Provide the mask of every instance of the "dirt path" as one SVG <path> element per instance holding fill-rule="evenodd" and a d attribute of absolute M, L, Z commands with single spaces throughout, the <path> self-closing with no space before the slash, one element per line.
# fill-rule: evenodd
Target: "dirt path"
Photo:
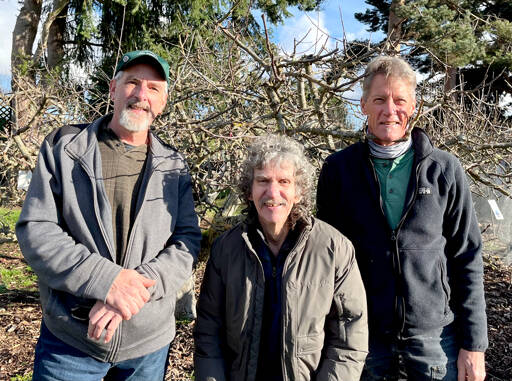
<path fill-rule="evenodd" d="M 41 314 L 37 292 L 30 287 L 24 289 L 10 290 L 3 287 L 0 281 L 0 380 L 9 380 L 17 376 L 27 376 L 27 378 L 18 377 L 14 380 L 31 380 L 28 376 L 31 372 L 34 348 L 39 332 Z M 485 281 L 488 315 L 490 346 L 486 356 L 488 377 L 488 381 L 510 381 L 512 372 L 512 283 L 511 276 L 512 268 L 504 266 L 497 258 L 485 256 Z M 173 343 L 170 360 L 171 365 L 165 380 L 189 380 L 193 370 L 192 361 L 193 342 L 192 337 L 193 322 L 178 324 L 176 338 Z M 0 268 L 13 269 L 25 267 L 16 244 L 0 244 Z M 202 268 L 199 268 L 196 280 L 196 293 L 202 276 Z"/>

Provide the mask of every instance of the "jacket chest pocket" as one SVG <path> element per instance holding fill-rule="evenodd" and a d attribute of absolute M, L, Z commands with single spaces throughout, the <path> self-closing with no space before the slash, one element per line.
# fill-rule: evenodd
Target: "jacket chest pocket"
<path fill-rule="evenodd" d="M 308 355 L 322 350 L 324 343 L 324 336 L 323 331 L 322 333 L 303 336 L 297 337 L 296 344 L 296 354 L 298 357 Z"/>
<path fill-rule="evenodd" d="M 291 324 L 284 324 L 295 331 L 294 336 L 296 336 L 295 349 L 296 356 L 303 356 L 311 354 L 321 350 L 323 346 L 324 329 L 326 317 L 329 313 L 333 300 L 333 283 L 326 281 L 307 284 L 304 283 L 296 284 L 296 288 L 292 290 L 287 286 L 287 297 L 286 295 L 287 307 L 284 314 L 292 319 Z"/>

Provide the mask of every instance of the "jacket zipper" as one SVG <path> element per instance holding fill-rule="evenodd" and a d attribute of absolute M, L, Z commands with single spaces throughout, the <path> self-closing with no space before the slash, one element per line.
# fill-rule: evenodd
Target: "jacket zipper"
<path fill-rule="evenodd" d="M 102 237 L 106 245 L 110 252 L 111 258 L 115 258 L 114 251 L 108 239 L 106 238 L 107 236 L 103 222 L 99 216 L 98 206 L 97 205 L 98 191 L 97 187 L 93 184 L 91 178 L 95 178 L 94 174 L 90 172 L 89 167 L 85 164 L 81 158 L 77 159 L 84 170 L 88 176 L 91 183 L 92 188 L 96 196 L 94 204 L 94 210 L 97 222 L 99 226 L 102 233 Z"/>
<path fill-rule="evenodd" d="M 285 323 L 285 317 L 286 315 L 284 299 L 285 294 L 283 285 L 284 276 L 282 280 L 281 295 L 282 321 L 282 327 L 281 325 L 282 335 L 281 334 L 282 341 L 283 353 L 281 359 L 282 372 L 283 380 L 289 380 L 286 376 L 285 367 L 285 358 L 284 354 L 285 344 L 285 335 L 284 333 L 286 324 Z M 308 233 L 310 229 L 306 227 L 297 240 L 296 244 L 293 248 L 289 253 L 283 265 L 283 274 L 285 274 L 287 268 L 290 261 L 290 259 L 297 248 L 302 242 L 304 238 Z M 246 235 L 246 245 L 250 252 L 256 260 L 259 266 L 261 275 L 264 283 L 265 283 L 265 276 L 262 264 L 256 252 L 249 245 L 250 241 Z M 257 291 L 253 291 L 253 299 L 255 292 Z"/>
<path fill-rule="evenodd" d="M 403 321 L 403 315 L 404 317 L 403 308 L 403 302 L 401 286 L 400 284 L 401 276 L 400 260 L 399 256 L 397 239 L 398 227 L 395 230 L 391 229 L 390 239 L 394 247 L 392 254 L 392 262 L 395 278 L 395 287 L 398 292 L 395 292 L 395 300 L 394 309 L 399 321 Z M 384 210 L 382 197 L 381 192 L 381 185 L 378 178 L 374 165 L 370 157 L 368 160 L 377 186 L 380 208 L 382 215 L 386 221 L 387 226 L 389 226 Z M 398 333 L 400 334 L 401 330 L 399 328 Z M 403 322 L 401 325 L 403 326 Z"/>
<path fill-rule="evenodd" d="M 265 283 L 265 276 L 263 266 L 257 254 L 253 248 L 248 236 L 248 232 L 244 233 L 242 231 L 242 237 L 248 250 L 251 254 L 255 260 L 257 264 L 258 267 L 259 265 L 260 274 L 263 280 L 263 286 Z M 251 296 L 252 300 L 255 300 L 256 292 L 257 292 L 256 287 L 253 287 L 253 290 Z M 247 378 L 250 380 L 254 380 L 257 374 L 253 374 L 251 378 Z M 259 360 L 260 359 L 257 359 L 256 364 L 257 365 Z M 258 357 L 259 355 L 259 346 L 258 348 Z M 261 334 L 261 326 L 260 328 L 260 336 Z M 252 346 L 252 340 L 250 346 L 251 348 Z M 254 319 L 253 321 L 253 328 L 254 326 Z M 250 348 L 249 351 L 250 353 Z"/>
<path fill-rule="evenodd" d="M 120 265 L 124 268 L 127 262 L 131 248 L 133 244 L 133 238 L 135 234 L 136 227 L 140 218 L 140 215 L 143 208 L 144 204 L 145 195 L 147 191 L 149 182 L 152 176 L 156 169 L 160 164 L 160 162 L 153 166 L 152 163 L 147 163 L 146 161 L 146 165 L 151 164 L 151 168 L 144 171 L 147 172 L 147 181 L 141 184 L 141 187 L 137 199 L 137 206 L 136 213 L 133 225 L 130 232 L 130 236 L 128 237 L 128 241 L 126 251 L 124 256 L 123 261 Z M 146 177 L 146 173 L 143 174 L 143 181 Z M 148 152 L 148 158 L 145 160 L 148 160 L 150 154 Z"/>
<path fill-rule="evenodd" d="M 105 358 L 106 362 L 113 362 L 118 353 L 120 340 L 120 332 L 122 328 L 122 322 L 116 330 L 112 339 L 111 349 L 106 359 Z M 111 258 L 115 258 L 114 252 L 112 247 L 108 239 L 106 238 L 107 236 L 103 222 L 99 217 L 99 213 L 98 209 L 97 202 L 93 202 L 95 215 L 99 226 L 102 233 L 102 237 L 106 245 L 110 251 Z M 90 172 L 89 168 L 81 158 L 79 158 L 79 162 L 81 166 L 89 177 L 93 191 L 95 191 L 96 196 L 95 201 L 98 197 L 98 191 L 97 187 L 93 184 L 91 179 L 96 177 Z"/>
<path fill-rule="evenodd" d="M 395 270 L 398 277 L 396 285 L 397 289 L 400 291 L 395 298 L 395 313 L 397 314 L 399 322 L 398 332 L 399 336 L 403 333 L 405 325 L 405 301 L 402 292 L 401 279 L 402 281 L 402 274 L 399 249 L 398 244 L 398 236 L 401 228 L 406 218 L 415 202 L 417 196 L 418 182 L 420 162 L 418 162 L 415 168 L 415 176 L 416 178 L 413 198 L 408 205 L 399 222 L 396 228 L 391 231 L 390 239 L 394 245 L 393 256 L 393 267 Z M 370 166 L 371 166 L 375 181 L 377 185 L 381 211 L 385 218 L 380 186 L 374 165 L 369 157 Z"/>
<path fill-rule="evenodd" d="M 281 361 L 283 381 L 288 380 L 286 376 L 285 352 L 286 344 L 285 335 L 285 329 L 286 325 L 285 323 L 285 319 L 287 315 L 285 299 L 285 289 L 287 288 L 282 286 L 286 283 L 284 281 L 284 277 L 282 277 L 281 296 L 282 325 L 281 329 L 282 351 Z M 301 243 L 303 242 L 304 238 L 308 233 L 310 229 L 307 226 L 301 233 L 294 246 L 287 256 L 283 265 L 283 270 L 282 274 L 284 275 L 291 260 L 290 258 L 292 257 Z"/>
<path fill-rule="evenodd" d="M 369 157 L 368 159 L 369 163 L 372 170 L 372 173 L 374 177 L 374 181 L 376 182 L 377 186 L 379 201 L 380 209 L 385 219 L 386 217 L 384 212 L 383 201 L 381 194 L 381 186 L 376 172 L 375 167 L 371 159 Z"/>
<path fill-rule="evenodd" d="M 415 185 L 414 190 L 413 197 L 411 201 L 408 205 L 399 222 L 395 230 L 393 230 L 391 238 L 395 245 L 395 250 L 397 262 L 397 267 L 399 278 L 399 280 L 402 280 L 402 273 L 400 260 L 400 256 L 398 244 L 398 236 L 401 228 L 405 220 L 416 200 L 417 196 L 418 187 L 419 173 L 420 162 L 418 162 L 415 168 Z M 400 296 L 397 300 L 397 311 L 399 318 L 399 335 L 402 336 L 405 326 L 405 301 L 401 292 Z M 401 291 L 401 284 L 400 289 Z"/>

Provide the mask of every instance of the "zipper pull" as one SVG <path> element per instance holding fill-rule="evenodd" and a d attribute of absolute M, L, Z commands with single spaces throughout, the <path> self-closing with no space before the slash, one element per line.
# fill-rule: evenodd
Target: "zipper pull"
<path fill-rule="evenodd" d="M 396 241 L 396 234 L 394 230 L 393 229 L 391 236 L 391 241 Z"/>
<path fill-rule="evenodd" d="M 277 271 L 276 266 L 273 266 L 272 269 L 272 276 L 275 278 L 277 275 Z"/>

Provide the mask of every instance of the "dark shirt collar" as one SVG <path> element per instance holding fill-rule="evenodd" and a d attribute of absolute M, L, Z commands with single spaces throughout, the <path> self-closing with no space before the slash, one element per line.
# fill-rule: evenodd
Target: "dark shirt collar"
<path fill-rule="evenodd" d="M 255 249 L 257 253 L 261 252 L 261 245 L 265 245 L 270 252 L 268 243 L 263 232 L 263 229 L 257 217 L 248 220 L 248 231 L 249 239 Z M 289 231 L 278 253 L 278 257 L 283 256 L 287 256 L 288 253 L 293 250 L 302 232 L 306 227 L 306 222 L 301 220 L 296 223 L 294 228 Z"/>
<path fill-rule="evenodd" d="M 109 125 L 111 118 L 105 118 L 99 128 L 98 137 L 98 141 L 102 142 L 112 149 L 121 153 L 123 153 L 132 150 L 136 151 L 147 152 L 147 145 L 143 144 L 138 146 L 131 145 L 122 141 L 113 130 L 109 128 Z"/>

